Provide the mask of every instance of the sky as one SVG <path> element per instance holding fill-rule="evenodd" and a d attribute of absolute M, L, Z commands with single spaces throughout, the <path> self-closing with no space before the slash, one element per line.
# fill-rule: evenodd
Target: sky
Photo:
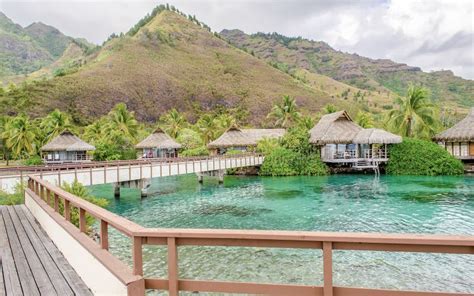
<path fill-rule="evenodd" d="M 275 1 L 261 0 L 189 0 L 139 1 L 87 0 L 80 1 L 60 0 L 0 0 L 0 10 L 17 23 L 23 26 L 39 21 L 54 26 L 67 35 L 74 37 L 83 37 L 94 43 L 100 44 L 112 33 L 126 32 L 141 18 L 159 4 L 169 3 L 187 14 L 192 14 L 218 32 L 224 29 L 239 29 L 247 33 L 266 32 L 277 32 L 284 35 L 311 39 L 326 42 L 335 49 L 372 58 L 386 58 L 413 66 L 419 66 L 425 71 L 452 70 L 456 75 L 474 80 L 474 0 L 426 0 L 422 1 L 408 0 L 365 0 L 359 1 L 337 0 L 279 0 Z"/>

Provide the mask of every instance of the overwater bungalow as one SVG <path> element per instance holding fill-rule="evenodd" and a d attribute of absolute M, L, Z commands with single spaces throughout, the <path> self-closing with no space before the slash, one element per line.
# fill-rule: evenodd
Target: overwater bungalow
<path fill-rule="evenodd" d="M 210 151 L 211 155 L 224 154 L 229 150 L 239 150 L 243 152 L 248 152 L 255 151 L 258 141 L 259 141 L 265 138 L 280 138 L 285 134 L 286 130 L 284 129 L 241 129 L 235 126 L 234 126 L 229 129 L 217 139 L 209 143 L 207 147 Z"/>
<path fill-rule="evenodd" d="M 452 127 L 442 132 L 434 137 L 433 140 L 437 142 L 441 146 L 445 148 L 448 152 L 457 158 L 466 161 L 470 161 L 474 160 L 474 108 L 471 108 L 470 112 L 467 117 L 466 117 Z"/>
<path fill-rule="evenodd" d="M 325 115 L 321 119 L 310 131 L 310 143 L 320 148 L 322 160 L 327 163 L 352 164 L 354 166 L 361 162 L 379 163 L 388 161 L 388 152 L 387 145 L 392 144 L 399 143 L 403 140 L 400 136 L 390 133 L 384 130 L 372 128 L 368 129 L 364 129 L 354 122 L 346 111 L 341 111 Z"/>
<path fill-rule="evenodd" d="M 91 155 L 87 152 L 95 150 L 95 147 L 85 142 L 71 132 L 66 130 L 46 144 L 41 149 L 42 156 L 45 163 L 50 164 L 58 163 L 79 162 L 86 162 L 91 160 Z"/>
<path fill-rule="evenodd" d="M 155 131 L 142 141 L 135 146 L 138 151 L 138 158 L 169 158 L 178 157 L 178 151 L 183 147 L 162 130 L 158 127 Z"/>

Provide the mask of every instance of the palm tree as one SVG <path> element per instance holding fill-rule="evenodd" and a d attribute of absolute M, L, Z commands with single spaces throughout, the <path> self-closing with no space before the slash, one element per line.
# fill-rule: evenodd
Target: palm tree
<path fill-rule="evenodd" d="M 107 123 L 106 130 L 108 134 L 112 134 L 117 135 L 117 133 L 127 138 L 129 138 L 133 141 L 135 141 L 138 134 L 139 124 L 135 118 L 134 113 L 127 110 L 127 106 L 123 103 L 118 103 L 109 113 L 107 119 Z"/>
<path fill-rule="evenodd" d="M 105 124 L 105 118 L 101 118 L 101 119 L 95 121 L 89 125 L 85 127 L 84 137 L 86 141 L 96 144 L 99 140 L 103 139 L 104 135 L 103 133 Z"/>
<path fill-rule="evenodd" d="M 275 126 L 284 127 L 288 127 L 292 123 L 296 121 L 301 115 L 297 110 L 297 105 L 295 100 L 288 95 L 284 95 L 281 104 L 274 105 L 271 111 L 267 117 L 276 119 Z"/>
<path fill-rule="evenodd" d="M 315 120 L 315 119 L 309 116 L 301 116 L 298 121 L 298 125 L 308 130 L 309 130 L 314 127 L 316 121 Z"/>
<path fill-rule="evenodd" d="M 361 111 L 357 113 L 356 118 L 355 120 L 357 124 L 363 128 L 373 128 L 374 126 L 373 118 L 371 114 L 366 112 Z"/>
<path fill-rule="evenodd" d="M 216 132 L 218 131 L 217 128 L 217 123 L 215 119 L 215 118 L 208 114 L 204 114 L 204 115 L 200 117 L 197 123 L 197 127 L 205 144 L 207 144 L 211 141 L 215 139 Z"/>
<path fill-rule="evenodd" d="M 416 136 L 429 136 L 434 134 L 436 126 L 435 113 L 433 105 L 428 98 L 428 92 L 425 88 L 416 86 L 410 86 L 408 89 L 407 96 L 403 98 L 399 97 L 394 101 L 399 107 L 390 111 L 388 114 L 388 123 L 393 127 L 391 128 L 400 134 L 400 135 L 409 137 Z"/>
<path fill-rule="evenodd" d="M 228 129 L 236 124 L 236 120 L 232 115 L 226 114 L 220 114 L 216 119 L 218 126 L 219 124 L 220 129 L 224 131 Z"/>
<path fill-rule="evenodd" d="M 68 114 L 64 113 L 57 109 L 56 109 L 50 113 L 41 121 L 40 126 L 42 130 L 46 135 L 45 139 L 45 143 L 58 135 L 62 132 L 67 129 L 71 129 L 73 127 L 71 123 Z"/>
<path fill-rule="evenodd" d="M 6 116 L 0 116 L 0 143 L 4 160 L 6 160 L 6 164 L 8 167 L 9 163 L 9 150 L 6 143 L 7 137 L 4 136 L 4 131 L 5 133 L 10 118 Z"/>
<path fill-rule="evenodd" d="M 26 156 L 24 154 L 33 154 L 35 151 L 35 141 L 36 139 L 35 128 L 27 116 L 22 115 L 14 118 L 8 122 L 2 135 L 2 137 L 7 139 L 6 142 L 7 147 L 18 157 Z"/>
<path fill-rule="evenodd" d="M 187 122 L 184 116 L 178 112 L 175 108 L 172 108 L 167 114 L 163 115 L 160 119 L 163 123 L 162 127 L 171 137 L 176 138 L 179 136 L 179 131 L 187 126 Z"/>

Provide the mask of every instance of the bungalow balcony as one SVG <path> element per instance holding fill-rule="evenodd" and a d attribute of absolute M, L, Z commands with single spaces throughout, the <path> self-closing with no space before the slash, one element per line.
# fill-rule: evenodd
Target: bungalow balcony
<path fill-rule="evenodd" d="M 381 148 L 359 149 L 346 149 L 342 150 L 338 149 L 334 149 L 334 147 L 327 145 L 321 149 L 321 158 L 323 162 L 332 163 L 357 163 L 363 161 L 376 162 L 380 163 L 389 161 L 389 156 L 388 149 L 385 147 Z"/>

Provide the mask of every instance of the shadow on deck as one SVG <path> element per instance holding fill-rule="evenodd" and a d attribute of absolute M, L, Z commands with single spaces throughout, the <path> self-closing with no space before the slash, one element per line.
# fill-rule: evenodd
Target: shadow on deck
<path fill-rule="evenodd" d="M 0 296 L 21 295 L 92 295 L 91 292 L 43 230 L 25 206 L 0 206 Z"/>

